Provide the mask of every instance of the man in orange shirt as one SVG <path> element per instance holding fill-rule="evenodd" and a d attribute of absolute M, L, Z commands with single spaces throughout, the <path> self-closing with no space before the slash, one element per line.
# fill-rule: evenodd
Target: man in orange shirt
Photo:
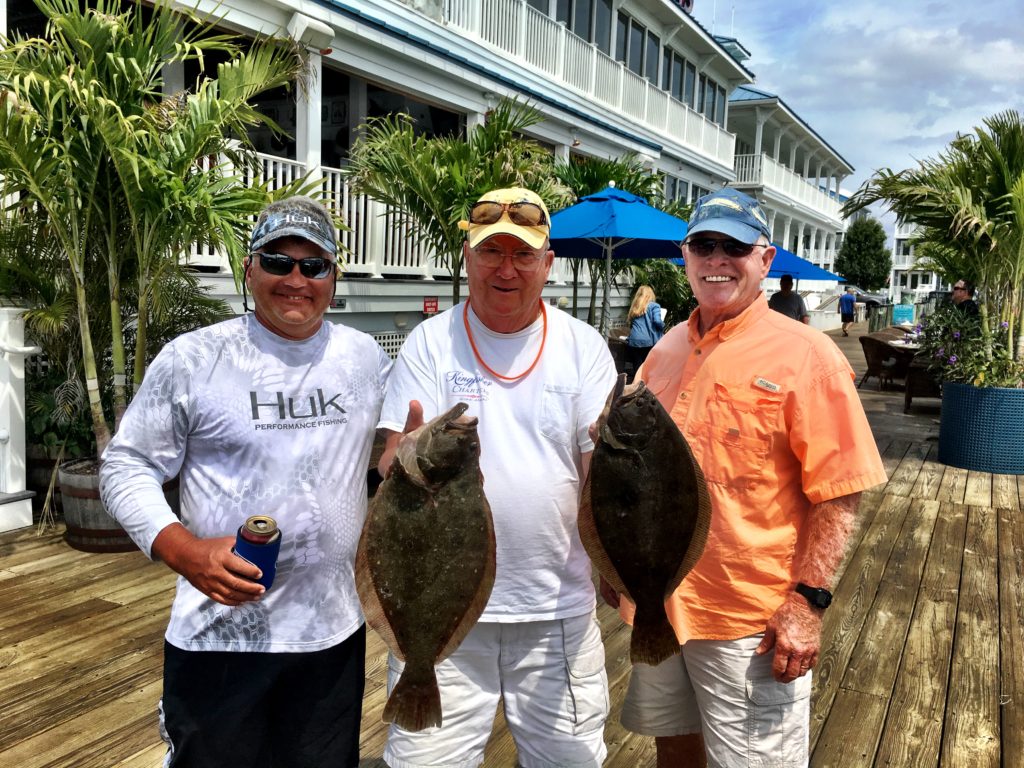
<path fill-rule="evenodd" d="M 699 306 L 687 323 L 676 327 L 656 345 L 638 374 L 664 406 L 687 439 L 707 479 L 713 509 L 711 529 L 704 555 L 666 605 L 681 644 L 681 653 L 656 667 L 635 664 L 621 719 L 625 728 L 656 737 L 659 767 L 693 765 L 702 734 L 708 762 L 715 766 L 802 766 L 808 762 L 810 671 L 818 661 L 822 617 L 831 600 L 832 582 L 854 522 L 860 493 L 887 479 L 854 385 L 854 372 L 834 343 L 820 332 L 772 313 L 760 287 L 774 256 L 767 219 L 756 201 L 728 187 L 698 200 L 683 248 L 688 278 Z M 619 597 L 602 583 L 604 598 L 615 605 Z"/>

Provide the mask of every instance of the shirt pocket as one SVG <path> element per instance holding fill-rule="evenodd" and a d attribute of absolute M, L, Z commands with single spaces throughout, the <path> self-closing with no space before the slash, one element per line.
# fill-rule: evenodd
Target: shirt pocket
<path fill-rule="evenodd" d="M 748 483 L 762 477 L 777 432 L 784 394 L 752 388 L 748 385 L 730 385 L 716 383 L 712 394 L 699 417 L 694 418 L 691 425 L 698 460 L 707 480 L 725 484 Z"/>
<path fill-rule="evenodd" d="M 550 440 L 560 445 L 570 445 L 575 434 L 577 417 L 577 410 L 580 393 L 580 388 L 570 386 L 553 384 L 545 384 L 543 392 L 539 418 L 539 424 L 541 433 Z"/>

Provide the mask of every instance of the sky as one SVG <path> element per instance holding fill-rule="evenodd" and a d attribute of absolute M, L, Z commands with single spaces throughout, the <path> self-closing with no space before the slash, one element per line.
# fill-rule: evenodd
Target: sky
<path fill-rule="evenodd" d="M 1024 111 L 1024 3 L 1019 0 L 974 0 L 967 2 L 912 0 L 861 0 L 853 3 L 831 0 L 694 0 L 693 16 L 715 34 L 736 37 L 752 56 L 744 65 L 756 75 L 755 86 L 776 94 L 857 170 L 842 181 L 843 192 L 852 192 L 878 168 L 902 169 L 915 166 L 918 160 L 936 157 L 958 133 L 970 133 L 987 116 L 1011 108 Z"/>

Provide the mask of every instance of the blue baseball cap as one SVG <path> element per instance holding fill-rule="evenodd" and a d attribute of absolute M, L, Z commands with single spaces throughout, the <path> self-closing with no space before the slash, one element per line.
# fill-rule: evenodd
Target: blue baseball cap
<path fill-rule="evenodd" d="M 261 212 L 251 233 L 250 251 L 253 252 L 275 240 L 286 237 L 295 237 L 311 242 L 325 250 L 332 258 L 337 252 L 335 227 L 330 215 L 321 204 L 306 196 L 295 196 L 272 202 Z"/>
<path fill-rule="evenodd" d="M 687 238 L 701 232 L 719 232 L 747 244 L 754 244 L 761 235 L 771 240 L 771 232 L 767 218 L 757 201 L 749 196 L 731 187 L 727 187 L 699 198 L 688 223 Z"/>

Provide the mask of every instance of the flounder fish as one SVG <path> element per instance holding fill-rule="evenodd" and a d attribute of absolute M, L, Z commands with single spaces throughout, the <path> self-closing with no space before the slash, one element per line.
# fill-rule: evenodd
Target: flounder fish
<path fill-rule="evenodd" d="M 599 436 L 592 456 L 589 473 L 581 498 L 578 524 L 583 545 L 600 574 L 617 592 L 629 598 L 636 606 L 630 649 L 631 662 L 655 665 L 679 652 L 679 643 L 663 606 L 703 553 L 710 525 L 711 505 L 704 477 L 680 431 L 654 395 L 641 382 L 625 387 L 625 376 L 621 374 L 598 421 Z"/>
<path fill-rule="evenodd" d="M 489 598 L 495 578 L 496 548 L 492 514 L 483 492 L 477 419 L 463 416 L 469 406 L 463 402 L 402 438 L 389 472 L 371 502 L 357 550 L 356 585 L 367 620 L 406 667 L 384 706 L 383 719 L 413 732 L 442 724 L 442 709 L 434 666 L 455 650 L 478 620 Z"/>

